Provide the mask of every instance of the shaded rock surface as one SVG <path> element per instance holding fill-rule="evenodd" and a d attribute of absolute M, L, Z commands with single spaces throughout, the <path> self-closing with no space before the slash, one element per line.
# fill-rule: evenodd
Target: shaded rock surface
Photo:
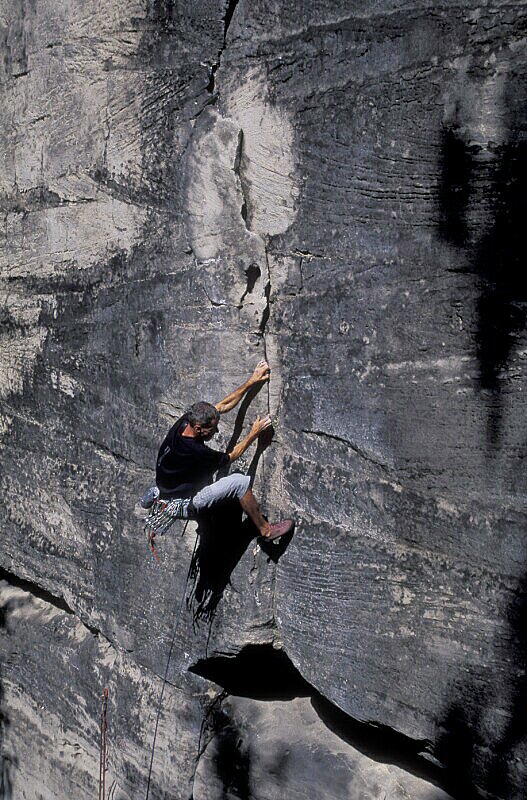
<path fill-rule="evenodd" d="M 366 2 L 352 8 L 346 3 L 103 1 L 8 0 L 1 15 L 3 124 L 1 129 L 0 440 L 2 455 L 2 788 L 5 797 L 89 797 L 96 791 L 100 697 L 107 684 L 111 699 L 108 784 L 115 800 L 146 794 L 156 705 L 170 652 L 149 797 L 176 797 L 265 796 L 270 790 L 301 794 L 309 777 L 313 796 L 355 798 L 477 796 L 514 800 L 526 797 L 525 662 L 525 269 L 525 2 Z M 202 524 L 196 550 L 194 522 L 160 542 L 161 564 L 153 561 L 131 510 L 139 493 L 151 482 L 157 445 L 184 408 L 199 397 L 215 402 L 244 380 L 261 357 L 272 364 L 272 381 L 221 425 L 219 447 L 237 439 L 255 413 L 272 413 L 277 431 L 269 448 L 250 451 L 240 467 L 256 473 L 256 491 L 272 516 L 293 510 L 300 524 L 288 546 L 260 548 L 239 516 L 229 512 Z M 241 700 L 239 686 L 202 666 L 251 646 L 283 650 L 309 687 L 304 696 L 263 700 L 255 689 Z M 362 753 L 359 740 L 374 730 L 402 737 L 414 754 L 389 767 L 388 747 Z M 310 700 L 316 694 L 359 726 L 352 742 L 329 728 Z M 221 784 L 223 746 L 240 754 L 243 783 Z M 293 738 L 288 765 L 280 772 L 285 732 Z M 217 732 L 208 725 L 215 713 L 229 716 Z"/>
<path fill-rule="evenodd" d="M 308 796 L 320 796 L 337 800 L 348 797 L 407 799 L 448 800 L 445 792 L 395 766 L 377 763 L 348 745 L 322 723 L 307 698 L 297 698 L 289 702 L 231 698 L 221 706 L 221 716 L 217 711 L 216 724 L 219 729 L 199 761 L 194 780 L 193 800 L 219 800 L 226 797 L 259 797 L 286 796 L 300 800 Z"/>

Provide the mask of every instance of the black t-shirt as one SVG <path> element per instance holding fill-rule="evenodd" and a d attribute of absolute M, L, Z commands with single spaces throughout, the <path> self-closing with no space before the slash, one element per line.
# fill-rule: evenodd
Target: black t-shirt
<path fill-rule="evenodd" d="M 182 436 L 181 432 L 187 424 L 187 419 L 183 416 L 172 427 L 163 441 L 159 450 L 156 467 L 156 483 L 160 491 L 161 497 L 192 497 L 202 488 L 212 482 L 214 473 L 219 469 L 230 464 L 230 459 L 228 455 L 211 449 L 197 439 Z"/>

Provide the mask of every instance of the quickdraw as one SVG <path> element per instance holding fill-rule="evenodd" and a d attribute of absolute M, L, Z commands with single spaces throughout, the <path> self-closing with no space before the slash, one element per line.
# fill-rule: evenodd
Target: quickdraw
<path fill-rule="evenodd" d="M 156 499 L 151 506 L 149 515 L 145 521 L 144 528 L 151 551 L 156 560 L 160 562 L 160 558 L 155 547 L 155 539 L 160 527 L 161 527 L 160 522 L 167 507 L 167 502 L 162 500 Z"/>
<path fill-rule="evenodd" d="M 164 535 L 177 520 L 186 519 L 188 520 L 191 516 L 191 498 L 177 498 L 169 501 L 156 499 L 150 509 L 150 513 L 144 523 L 144 528 L 150 548 L 154 557 L 159 561 L 160 559 L 155 547 L 155 539 L 157 535 Z"/>

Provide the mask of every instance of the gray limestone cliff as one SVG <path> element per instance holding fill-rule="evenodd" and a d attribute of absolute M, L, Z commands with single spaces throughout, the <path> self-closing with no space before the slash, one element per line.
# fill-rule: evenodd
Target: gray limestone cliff
<path fill-rule="evenodd" d="M 99 719 L 103 687 L 109 687 L 107 785 L 110 800 L 215 800 L 277 797 L 364 800 L 526 799 L 526 430 L 525 241 L 527 182 L 527 5 L 523 0 L 300 2 L 289 0 L 6 0 L 0 10 L 2 123 L 0 129 L 0 449 L 1 455 L 0 656 L 1 796 L 10 800 L 94 798 L 99 777 Z M 255 490 L 272 518 L 292 513 L 299 524 L 290 542 L 259 545 L 245 521 L 229 512 L 196 533 L 196 523 L 179 525 L 159 542 L 160 563 L 153 559 L 132 506 L 152 480 L 156 449 L 171 423 L 197 398 L 216 402 L 243 381 L 262 357 L 272 365 L 271 382 L 222 422 L 217 448 L 236 441 L 257 413 L 271 413 L 276 429 L 269 447 L 250 450 L 240 468 L 256 473 Z M 150 760 L 162 688 L 154 758 Z"/>

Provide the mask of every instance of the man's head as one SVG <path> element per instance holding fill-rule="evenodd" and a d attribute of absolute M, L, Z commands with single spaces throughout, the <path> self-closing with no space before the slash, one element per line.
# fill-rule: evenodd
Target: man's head
<path fill-rule="evenodd" d="M 202 401 L 192 405 L 187 411 L 185 415 L 188 422 L 195 431 L 197 438 L 207 441 L 211 439 L 217 431 L 220 415 L 215 406 L 207 402 Z"/>

